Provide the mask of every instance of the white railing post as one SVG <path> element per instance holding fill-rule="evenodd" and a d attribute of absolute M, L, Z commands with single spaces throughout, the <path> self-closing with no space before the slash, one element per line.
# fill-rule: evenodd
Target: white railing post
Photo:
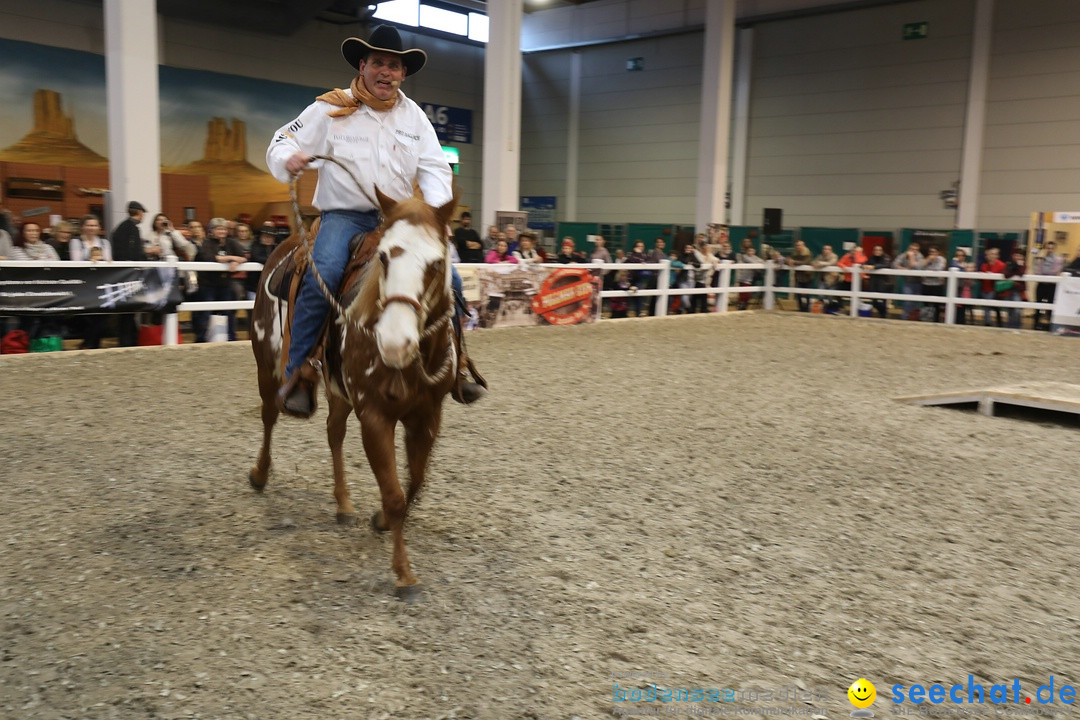
<path fill-rule="evenodd" d="M 765 263 L 765 282 L 763 305 L 763 309 L 768 310 L 774 309 L 775 305 L 775 292 L 774 288 L 776 275 L 773 260 L 767 260 Z"/>
<path fill-rule="evenodd" d="M 718 312 L 728 312 L 729 308 L 729 292 L 731 281 L 731 275 L 730 262 L 726 260 L 719 263 L 718 271 L 720 274 L 719 289 L 715 309 Z"/>
<path fill-rule="evenodd" d="M 662 293 L 652 299 L 657 303 L 655 307 L 655 316 L 666 316 L 670 302 L 668 293 L 670 288 L 670 260 L 665 258 L 661 262 L 662 268 L 658 277 L 657 288 Z"/>
<path fill-rule="evenodd" d="M 177 340 L 179 323 L 177 311 L 165 315 L 163 321 L 162 345 L 177 345 Z M 175 281 L 179 286 L 179 271 L 177 267 L 178 259 L 176 255 L 169 255 L 166 259 L 169 264 L 173 267 L 175 275 Z"/>
<path fill-rule="evenodd" d="M 959 285 L 958 279 L 953 271 L 950 273 L 946 280 L 945 324 L 955 324 L 956 302 L 957 289 Z M 959 271 L 958 267 L 951 270 Z"/>
<path fill-rule="evenodd" d="M 859 303 L 859 294 L 861 290 L 861 273 L 855 270 L 861 267 L 861 265 L 852 265 L 849 302 L 849 315 L 852 317 L 858 317 Z"/>

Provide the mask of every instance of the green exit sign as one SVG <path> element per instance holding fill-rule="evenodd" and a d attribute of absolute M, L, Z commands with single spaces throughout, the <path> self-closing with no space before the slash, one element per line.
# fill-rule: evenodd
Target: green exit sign
<path fill-rule="evenodd" d="M 928 22 L 922 22 L 908 23 L 903 26 L 903 40 L 924 39 L 928 37 Z"/>

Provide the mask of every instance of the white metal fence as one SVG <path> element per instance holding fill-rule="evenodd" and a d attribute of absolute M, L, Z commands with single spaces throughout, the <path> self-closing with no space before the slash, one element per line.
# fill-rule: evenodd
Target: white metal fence
<path fill-rule="evenodd" d="M 760 295 L 762 309 L 777 309 L 777 295 L 808 295 L 814 298 L 835 298 L 848 300 L 847 313 L 856 318 L 862 303 L 872 300 L 943 305 L 945 324 L 955 324 L 957 308 L 964 307 L 992 308 L 1049 311 L 1052 305 L 1030 301 L 1015 301 L 981 298 L 981 292 L 974 292 L 971 297 L 961 297 L 962 282 L 969 281 L 978 289 L 983 281 L 994 281 L 1006 279 L 1001 273 L 966 272 L 955 269 L 935 272 L 885 269 L 873 271 L 861 269 L 854 272 L 837 266 L 817 268 L 809 266 L 777 266 L 770 261 L 752 264 L 723 261 L 714 263 L 712 271 L 719 276 L 716 285 L 700 288 L 682 288 L 671 285 L 671 274 L 678 271 L 666 260 L 660 263 L 628 263 L 548 264 L 553 268 L 575 267 L 635 273 L 643 270 L 656 272 L 656 288 L 641 288 L 634 291 L 606 290 L 601 293 L 603 299 L 624 297 L 645 299 L 655 303 L 655 316 L 667 316 L 672 296 L 715 295 L 715 304 L 709 311 L 728 312 L 734 294 Z M 901 292 L 872 292 L 865 289 L 866 275 L 888 276 L 898 281 L 905 277 L 944 277 L 944 295 L 908 294 Z M 850 282 L 850 289 L 818 287 L 800 287 L 790 284 L 796 271 L 819 274 L 840 273 L 844 282 Z M 219 272 L 260 271 L 263 266 L 257 263 L 247 263 L 231 268 L 222 263 L 165 260 L 179 271 Z M 249 310 L 254 306 L 252 300 L 206 302 L 187 299 L 177 307 L 177 311 L 203 312 Z M 762 271 L 763 277 L 760 284 L 741 286 L 734 282 L 735 274 L 741 270 Z M 165 315 L 164 344 L 176 344 L 178 325 L 177 314 Z M 0 261 L 0 267 L 49 268 L 58 266 L 55 262 Z M 1024 275 L 1024 283 L 1059 283 L 1064 276 L 1044 276 Z M 109 265 L 120 267 L 160 267 L 160 262 L 114 262 Z M 64 262 L 62 266 L 95 267 L 97 262 Z M 787 284 L 779 284 L 778 277 L 786 275 Z"/>

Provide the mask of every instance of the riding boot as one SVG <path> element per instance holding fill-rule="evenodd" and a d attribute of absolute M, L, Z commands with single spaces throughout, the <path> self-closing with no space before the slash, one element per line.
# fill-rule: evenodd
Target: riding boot
<path fill-rule="evenodd" d="M 487 394 L 487 383 L 483 376 L 478 372 L 467 352 L 460 322 L 455 318 L 454 326 L 455 338 L 458 350 L 458 372 L 451 390 L 451 396 L 457 402 L 464 404 L 470 404 L 483 397 Z M 468 381 L 466 371 L 470 374 L 475 382 Z"/>
<path fill-rule="evenodd" d="M 308 419 L 315 413 L 317 408 L 316 389 L 321 371 L 321 361 L 316 358 L 311 358 L 294 370 L 278 392 L 277 401 L 278 409 L 285 414 L 302 419 Z"/>

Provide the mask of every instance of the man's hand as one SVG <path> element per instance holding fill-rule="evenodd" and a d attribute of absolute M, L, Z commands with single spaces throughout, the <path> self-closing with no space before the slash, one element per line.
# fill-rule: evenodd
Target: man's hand
<path fill-rule="evenodd" d="M 311 156 L 299 150 L 289 158 L 286 163 L 286 169 L 291 175 L 295 175 L 301 172 L 312 160 Z"/>

